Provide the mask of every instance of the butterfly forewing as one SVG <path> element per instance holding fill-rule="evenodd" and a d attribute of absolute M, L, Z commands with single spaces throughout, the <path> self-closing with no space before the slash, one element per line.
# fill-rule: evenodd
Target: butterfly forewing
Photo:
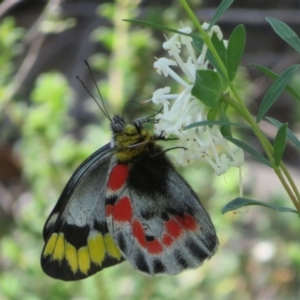
<path fill-rule="evenodd" d="M 123 258 L 119 250 L 116 246 L 111 235 L 108 230 L 105 215 L 105 183 L 112 154 L 110 145 L 106 145 L 97 151 L 78 167 L 65 188 L 57 204 L 54 208 L 47 221 L 44 228 L 44 233 L 45 245 L 42 253 L 41 262 L 42 267 L 45 272 L 52 277 L 64 280 L 75 280 L 87 277 L 105 268 L 121 262 Z"/>
<path fill-rule="evenodd" d="M 109 230 L 122 253 L 132 266 L 141 271 L 152 275 L 159 274 L 177 274 L 188 268 L 195 268 L 202 264 L 204 260 L 210 258 L 216 250 L 218 242 L 214 228 L 208 215 L 200 203 L 196 195 L 182 177 L 177 173 L 159 146 L 149 152 L 147 151 L 128 164 L 121 164 L 117 161 L 112 160 L 107 184 L 106 207 L 106 217 Z"/>

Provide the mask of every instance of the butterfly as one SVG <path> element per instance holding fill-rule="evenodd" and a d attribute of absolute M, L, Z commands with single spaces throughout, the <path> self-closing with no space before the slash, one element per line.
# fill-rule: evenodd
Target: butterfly
<path fill-rule="evenodd" d="M 190 268 L 196 268 L 213 255 L 217 248 L 218 241 L 214 227 L 209 216 L 199 201 L 198 197 L 188 184 L 177 172 L 163 149 L 156 141 L 166 139 L 161 135 L 157 136 L 144 128 L 143 124 L 154 121 L 149 118 L 138 119 L 131 123 L 126 123 L 123 117 L 117 115 L 111 118 L 112 140 L 90 156 L 79 166 L 70 179 L 45 224 L 43 231 L 45 243 L 41 257 L 42 270 L 51 277 L 67 281 L 86 278 L 103 269 L 120 263 L 126 259 L 133 268 L 150 275 L 166 274 L 173 275 Z"/>

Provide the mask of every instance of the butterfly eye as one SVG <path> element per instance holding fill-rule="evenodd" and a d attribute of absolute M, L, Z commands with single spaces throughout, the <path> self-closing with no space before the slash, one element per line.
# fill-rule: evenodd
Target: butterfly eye
<path fill-rule="evenodd" d="M 122 133 L 124 130 L 125 125 L 123 119 L 122 119 L 118 116 L 116 116 L 113 118 L 113 122 L 111 124 L 111 130 L 115 133 Z"/>
<path fill-rule="evenodd" d="M 112 131 L 115 133 L 120 133 L 124 131 L 124 124 L 120 123 L 115 123 L 110 127 L 112 127 Z"/>

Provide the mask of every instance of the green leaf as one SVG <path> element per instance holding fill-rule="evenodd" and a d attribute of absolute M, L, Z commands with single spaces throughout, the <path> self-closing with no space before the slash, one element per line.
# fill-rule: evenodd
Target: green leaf
<path fill-rule="evenodd" d="M 288 69 L 283 72 L 274 82 L 268 90 L 265 95 L 260 106 L 259 110 L 257 115 L 256 122 L 259 123 L 265 115 L 266 113 L 282 92 L 286 87 L 289 82 L 299 68 L 300 65 L 294 65 Z"/>
<path fill-rule="evenodd" d="M 201 53 L 204 45 L 204 43 L 203 39 L 199 36 L 193 36 L 193 44 L 196 50 L 200 53 Z M 221 72 L 220 68 L 219 67 L 217 62 L 210 51 L 208 49 L 206 56 L 206 57 L 215 69 L 219 70 Z"/>
<path fill-rule="evenodd" d="M 235 77 L 244 51 L 246 36 L 245 27 L 242 25 L 238 25 L 235 29 L 231 35 L 229 41 L 227 49 L 227 56 L 226 63 L 229 80 L 232 82 L 233 81 Z"/>
<path fill-rule="evenodd" d="M 275 138 L 274 143 L 274 147 L 273 145 L 274 151 L 274 155 L 275 165 L 278 167 L 280 164 L 282 160 L 282 158 L 286 145 L 287 127 L 288 127 L 287 123 L 284 123 L 279 129 Z"/>
<path fill-rule="evenodd" d="M 216 24 L 219 19 L 224 13 L 231 5 L 233 2 L 233 0 L 223 0 L 216 10 L 215 14 L 211 20 L 210 23 L 208 30 L 209 31 L 212 27 L 212 26 Z"/>
<path fill-rule="evenodd" d="M 211 70 L 198 70 L 196 73 L 196 80 L 191 92 L 193 96 L 194 96 L 207 106 L 211 108 L 217 106 L 220 100 L 220 98 L 222 94 L 222 89 L 219 77 L 218 77 L 217 73 Z"/>
<path fill-rule="evenodd" d="M 206 57 L 210 63 L 216 70 L 219 77 L 221 83 L 222 91 L 225 91 L 228 86 L 228 83 L 226 78 L 227 74 L 223 74 L 222 70 L 220 69 L 219 65 L 212 54 L 208 48 L 207 52 Z M 198 50 L 200 54 L 201 53 L 204 43 L 200 36 L 193 35 L 193 44 L 197 51 Z M 221 57 L 222 60 L 224 55 L 226 55 L 226 48 L 224 53 L 223 51 L 222 53 L 221 45 L 217 43 L 215 39 L 215 35 L 213 35 L 212 40 L 216 42 L 216 45 L 213 46 L 215 46 L 219 49 L 216 50 L 221 52 L 219 53 L 218 51 L 218 53 Z"/>
<path fill-rule="evenodd" d="M 281 21 L 270 17 L 266 18 L 266 19 L 271 25 L 276 33 L 285 41 L 291 46 L 298 52 L 300 53 L 300 40 L 296 33 L 291 29 L 288 25 Z"/>
<path fill-rule="evenodd" d="M 169 28 L 165 26 L 150 22 L 141 20 L 125 19 L 121 20 L 127 22 L 128 22 L 146 27 L 162 30 L 171 32 L 176 33 L 182 34 L 183 35 L 192 36 L 195 34 L 189 34 L 181 32 L 175 29 Z"/>
<path fill-rule="evenodd" d="M 300 150 L 300 142 L 299 140 L 293 133 L 290 129 L 287 129 L 287 136 L 291 142 L 295 145 L 298 150 Z M 284 124 L 282 123 L 277 120 L 270 117 L 265 118 L 272 123 L 272 124 L 278 128 L 279 128 Z"/>
<path fill-rule="evenodd" d="M 210 51 L 211 50 L 207 50 L 206 57 L 210 63 L 217 72 L 221 85 L 221 90 L 224 91 L 225 91 L 228 86 L 228 83 L 226 79 L 227 73 L 226 75 L 224 74 L 223 73 L 214 57 Z M 200 36 L 193 35 L 195 36 L 191 37 L 193 38 L 193 44 L 196 50 L 198 50 L 200 54 L 201 53 L 204 43 Z"/>
<path fill-rule="evenodd" d="M 198 121 L 200 122 L 196 122 L 189 125 L 184 128 L 185 130 L 188 129 L 196 127 L 205 126 L 211 126 L 215 125 L 222 126 L 233 126 L 242 127 L 246 128 L 251 129 L 249 126 L 241 124 L 228 122 L 224 121 Z"/>
<path fill-rule="evenodd" d="M 256 150 L 250 146 L 241 141 L 234 138 L 228 137 L 225 136 L 224 138 L 246 151 L 259 161 L 264 164 L 270 167 L 272 167 L 272 166 L 268 159 L 266 158 L 260 153 Z"/>
<path fill-rule="evenodd" d="M 200 35 L 193 35 L 193 44 L 196 50 L 200 53 L 201 53 L 204 45 L 204 42 Z M 212 54 L 208 49 L 207 51 L 206 58 L 207 58 L 212 65 L 212 66 L 218 70 L 220 70 L 217 62 Z M 213 36 L 214 38 L 214 35 Z"/>
<path fill-rule="evenodd" d="M 226 64 L 226 56 L 227 50 L 224 44 L 223 40 L 219 40 L 219 39 L 216 34 L 217 33 L 214 33 L 211 38 L 211 42 L 213 43 L 214 47 L 224 64 Z"/>
<path fill-rule="evenodd" d="M 294 209 L 286 207 L 284 207 L 268 203 L 260 201 L 248 199 L 246 198 L 245 198 L 238 197 L 231 201 L 222 208 L 222 214 L 226 213 L 227 212 L 235 210 L 245 206 L 256 205 L 262 206 L 273 209 L 277 211 L 284 212 L 290 212 L 298 214 L 298 211 Z"/>
<path fill-rule="evenodd" d="M 249 65 L 253 66 L 269 77 L 274 80 L 278 78 L 279 77 L 276 73 L 269 69 L 263 66 L 262 66 L 255 64 L 251 64 Z M 300 100 L 300 95 L 289 85 L 287 85 L 285 89 L 288 92 L 294 97 L 298 100 Z"/>

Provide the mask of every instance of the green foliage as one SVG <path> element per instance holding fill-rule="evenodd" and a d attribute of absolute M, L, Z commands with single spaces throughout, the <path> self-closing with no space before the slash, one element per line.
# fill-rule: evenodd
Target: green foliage
<path fill-rule="evenodd" d="M 246 143 L 240 140 L 233 138 L 229 137 L 225 137 L 226 139 L 240 148 L 241 148 L 250 154 L 257 160 L 262 163 L 270 167 L 272 167 L 271 163 L 258 151 Z"/>
<path fill-rule="evenodd" d="M 156 42 L 153 38 L 149 29 L 137 29 L 129 27 L 129 23 L 123 21 L 123 19 L 130 18 L 134 18 L 137 14 L 137 5 L 136 1 L 128 2 L 124 5 L 122 1 L 118 1 L 114 4 L 100 4 L 98 11 L 100 16 L 108 18 L 113 24 L 113 28 L 108 28 L 98 27 L 91 35 L 93 40 L 104 45 L 108 49 L 110 54 L 96 54 L 91 57 L 90 62 L 96 70 L 105 72 L 107 75 L 107 80 L 100 82 L 102 96 L 106 99 L 109 99 L 109 104 L 113 106 L 114 112 L 119 112 L 123 107 L 124 101 L 137 100 L 134 95 L 140 95 L 142 100 L 147 89 L 151 89 L 149 81 L 149 77 L 151 77 L 152 66 L 151 62 L 148 58 L 157 46 Z"/>
<path fill-rule="evenodd" d="M 271 25 L 276 33 L 285 41 L 291 46 L 298 52 L 300 53 L 300 40 L 296 33 L 291 29 L 288 25 L 281 21 L 270 17 L 266 18 L 266 19 Z"/>
<path fill-rule="evenodd" d="M 275 164 L 278 168 L 279 167 L 282 160 L 282 157 L 286 146 L 287 128 L 287 123 L 285 123 L 279 128 L 277 134 L 275 138 L 274 145 L 274 156 Z"/>
<path fill-rule="evenodd" d="M 209 27 L 208 30 L 212 28 L 213 25 L 215 25 L 222 15 L 226 12 L 233 2 L 233 0 L 223 0 L 219 6 L 217 8 L 213 17 L 210 21 Z"/>
<path fill-rule="evenodd" d="M 229 40 L 227 49 L 226 54 L 226 66 L 228 74 L 229 81 L 233 81 L 235 77 L 244 51 L 246 35 L 245 29 L 243 25 L 238 25 L 235 29 L 231 35 Z"/>
<path fill-rule="evenodd" d="M 286 87 L 299 68 L 300 65 L 296 65 L 291 67 L 286 70 L 276 79 L 272 85 L 268 90 L 265 95 L 260 106 L 259 110 L 257 114 L 256 121 L 258 123 L 263 119 L 266 113 L 274 103 Z"/>
<path fill-rule="evenodd" d="M 8 100 L 12 88 L 9 81 L 10 78 L 14 69 L 13 58 L 22 51 L 22 45 L 20 42 L 23 32 L 22 28 L 15 28 L 15 23 L 13 18 L 6 18 L 1 21 L 0 26 L 0 67 L 1 71 L 0 76 L 0 108 L 5 105 Z"/>
<path fill-rule="evenodd" d="M 2 86 L 7 83 L 7 80 L 11 74 L 13 70 L 13 66 L 12 59 L 23 49 L 20 43 L 20 38 L 22 37 L 23 31 L 21 28 L 15 28 L 15 23 L 13 18 L 4 18 L 0 24 L 0 54 L 1 52 L 0 61 L 1 72 L 0 77 L 0 85 Z M 2 98 L 0 92 L 0 99 Z"/>
<path fill-rule="evenodd" d="M 290 129 L 287 128 L 287 136 L 291 142 L 295 145 L 298 150 L 300 150 L 300 142 L 299 140 Z M 274 126 L 278 128 L 278 129 L 282 127 L 283 124 L 277 120 L 273 118 L 267 117 L 266 118 L 267 120 L 271 122 Z"/>
<path fill-rule="evenodd" d="M 262 66 L 255 64 L 250 64 L 259 70 L 272 79 L 275 80 L 279 77 L 276 73 L 263 66 Z M 290 85 L 286 85 L 285 90 L 291 94 L 296 100 L 300 100 L 300 95 L 296 92 L 294 88 L 293 89 Z"/>
<path fill-rule="evenodd" d="M 191 92 L 193 96 L 197 98 L 207 106 L 210 108 L 216 107 L 219 103 L 222 93 L 222 87 L 217 73 L 211 70 L 200 70 L 196 72 L 196 79 L 195 84 Z"/>
<path fill-rule="evenodd" d="M 294 209 L 286 207 L 284 207 L 269 203 L 265 202 L 248 199 L 239 197 L 238 197 L 231 201 L 222 208 L 222 212 L 223 214 L 227 212 L 236 210 L 242 207 L 247 206 L 255 205 L 262 206 L 281 212 L 290 212 L 298 214 L 298 211 Z"/>

